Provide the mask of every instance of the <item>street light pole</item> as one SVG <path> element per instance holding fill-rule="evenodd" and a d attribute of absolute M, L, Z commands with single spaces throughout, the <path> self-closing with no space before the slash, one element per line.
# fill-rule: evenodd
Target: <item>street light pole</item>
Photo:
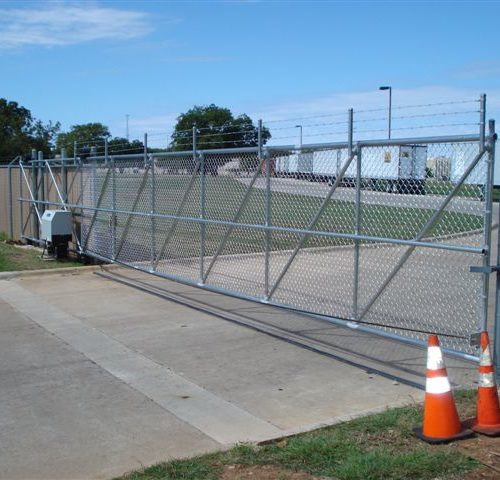
<path fill-rule="evenodd" d="M 131 115 L 127 114 L 125 115 L 126 117 L 126 138 L 128 142 L 129 140 L 129 116 Z"/>
<path fill-rule="evenodd" d="M 390 86 L 382 86 L 378 89 L 383 91 L 388 89 L 389 93 L 389 109 L 388 128 L 388 138 L 391 139 L 391 130 L 392 110 L 392 87 Z"/>
<path fill-rule="evenodd" d="M 303 141 L 303 126 L 301 125 L 296 125 L 295 128 L 299 128 L 300 130 L 299 144 L 299 148 L 302 149 Z"/>

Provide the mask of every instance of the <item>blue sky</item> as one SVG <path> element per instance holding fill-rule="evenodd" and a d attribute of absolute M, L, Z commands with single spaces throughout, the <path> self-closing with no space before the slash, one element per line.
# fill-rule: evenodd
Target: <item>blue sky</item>
<path fill-rule="evenodd" d="M 215 104 L 228 107 L 235 113 L 249 113 L 254 119 L 275 120 L 307 116 L 320 116 L 352 108 L 357 109 L 385 108 L 387 93 L 378 91 L 378 85 L 392 84 L 394 105 L 472 100 L 482 92 L 488 93 L 489 116 L 495 116 L 500 110 L 500 54 L 498 48 L 498 23 L 500 4 L 494 1 L 423 1 L 363 2 L 239 1 L 88 1 L 84 2 L 0 1 L 0 95 L 28 107 L 38 119 L 61 121 L 64 130 L 75 124 L 99 120 L 109 126 L 113 135 L 125 136 L 125 114 L 130 114 L 131 137 L 139 137 L 144 132 L 169 132 L 178 114 L 197 104 Z"/>

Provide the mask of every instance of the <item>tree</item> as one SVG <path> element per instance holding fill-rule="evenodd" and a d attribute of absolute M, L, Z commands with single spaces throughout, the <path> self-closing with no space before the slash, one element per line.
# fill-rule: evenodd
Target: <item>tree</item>
<path fill-rule="evenodd" d="M 212 104 L 208 106 L 196 106 L 179 116 L 172 137 L 170 148 L 176 151 L 193 150 L 192 127 L 197 126 L 197 149 L 233 148 L 257 146 L 258 140 L 258 130 L 249 116 L 245 114 L 234 117 L 230 110 Z M 267 128 L 262 128 L 262 144 L 265 144 L 272 136 Z"/>
<path fill-rule="evenodd" d="M 32 148 L 41 151 L 46 155 L 49 155 L 53 147 L 53 140 L 60 127 L 58 122 L 54 124 L 50 122 L 44 125 L 41 121 L 34 118 L 29 110 L 15 102 L 0 98 L 0 162 L 4 163 L 8 162 L 18 155 L 30 157 Z"/>
<path fill-rule="evenodd" d="M 111 154 L 121 155 L 128 154 L 136 154 L 144 152 L 144 144 L 140 140 L 136 140 L 130 141 L 125 138 L 119 137 L 115 137 L 108 141 L 108 152 L 111 156 Z"/>
<path fill-rule="evenodd" d="M 59 152 L 64 147 L 68 156 L 73 156 L 74 152 L 74 147 L 75 141 L 77 146 L 77 156 L 81 150 L 86 151 L 92 147 L 96 147 L 99 154 L 102 154 L 104 150 L 104 141 L 111 137 L 108 127 L 100 123 L 96 122 L 71 126 L 70 132 L 60 133 L 57 137 L 56 147 Z"/>

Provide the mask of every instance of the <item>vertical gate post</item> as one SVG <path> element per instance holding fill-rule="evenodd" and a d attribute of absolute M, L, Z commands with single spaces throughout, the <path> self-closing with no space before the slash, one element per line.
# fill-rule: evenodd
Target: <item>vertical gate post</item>
<path fill-rule="evenodd" d="M 484 199 L 485 203 L 484 212 L 484 221 L 483 240 L 486 247 L 485 253 L 483 256 L 483 267 L 489 268 L 491 257 L 491 241 L 492 219 L 492 197 L 493 175 L 493 158 L 490 147 L 486 158 L 486 177 L 484 193 Z M 490 273 L 483 273 L 482 298 L 482 309 L 480 331 L 486 331 L 488 326 L 488 307 L 489 289 Z M 482 94 L 480 100 L 480 147 L 484 149 L 485 143 L 485 106 L 486 96 Z M 489 139 L 491 143 L 491 138 L 494 133 L 494 127 L 490 123 Z"/>
<path fill-rule="evenodd" d="M 45 182 L 45 164 L 43 160 L 44 159 L 42 151 L 38 151 L 38 160 L 39 177 L 40 190 L 39 199 L 44 203 L 46 199 Z M 43 214 L 46 208 L 45 204 L 41 203 L 39 206 L 39 211 Z"/>
<path fill-rule="evenodd" d="M 112 192 L 112 210 L 109 220 L 109 232 L 111 236 L 111 258 L 115 261 L 116 233 L 116 219 L 114 209 L 114 192 Z M 105 137 L 104 142 L 104 167 L 111 171 L 112 179 L 112 188 L 114 188 L 114 165 L 111 164 L 109 156 L 109 150 L 108 139 L 109 138 Z"/>
<path fill-rule="evenodd" d="M 199 201 L 200 210 L 199 217 L 204 221 L 206 214 L 206 166 L 204 154 L 200 154 L 198 158 L 197 149 L 197 130 L 196 125 L 193 125 L 192 130 L 192 152 L 193 168 L 196 168 L 198 164 L 200 181 L 200 195 Z M 204 284 L 204 259 L 206 251 L 206 226 L 204 222 L 200 222 L 200 240 L 199 263 L 199 280 L 198 285 L 203 286 Z M 195 171 L 192 175 L 196 175 Z"/>
<path fill-rule="evenodd" d="M 19 238 L 21 241 L 24 234 L 24 203 L 23 201 L 19 201 L 19 216 L 20 220 L 19 229 Z M 21 170 L 21 165 L 23 162 L 22 157 L 19 161 L 18 167 L 19 183 L 19 196 L 20 198 L 24 198 L 23 191 L 23 176 Z"/>
<path fill-rule="evenodd" d="M 109 149 L 108 140 L 107 136 L 104 140 L 104 154 L 105 160 L 104 158 L 105 166 L 109 168 Z"/>
<path fill-rule="evenodd" d="M 266 183 L 265 190 L 265 226 L 270 228 L 271 224 L 271 173 L 270 164 L 271 158 L 268 151 L 263 152 L 262 131 L 262 120 L 259 118 L 258 125 L 258 164 L 260 165 L 262 161 L 264 161 L 265 169 L 265 179 Z M 264 283 L 264 291 L 266 302 L 269 297 L 270 275 L 270 256 L 272 239 L 270 229 L 265 229 L 265 265 L 264 272 L 265 276 Z"/>
<path fill-rule="evenodd" d="M 116 204 L 116 172 L 115 157 L 111 156 L 110 160 L 110 164 L 109 168 L 111 168 L 112 186 L 112 258 L 114 262 L 116 259 L 116 253 L 117 227 Z"/>
<path fill-rule="evenodd" d="M 200 285 L 203 285 L 204 271 L 204 258 L 206 254 L 206 225 L 204 221 L 206 217 L 206 186 L 205 163 L 205 157 L 203 153 L 201 153 L 199 159 L 200 167 L 200 218 L 203 220 L 200 226 Z"/>
<path fill-rule="evenodd" d="M 496 292 L 495 297 L 495 313 L 493 333 L 494 353 L 494 362 L 496 377 L 498 381 L 500 378 L 500 272 L 499 268 L 500 264 L 500 202 L 497 203 L 498 213 L 497 241 L 496 272 L 496 284 L 495 288 Z M 497 135 L 495 132 L 495 120 L 489 120 L 489 124 L 488 155 L 492 170 L 494 170 L 495 160 L 495 144 L 497 139 Z"/>
<path fill-rule="evenodd" d="M 9 236 L 12 240 L 14 234 L 13 231 L 13 203 L 12 174 L 12 162 L 10 162 L 8 166 L 8 197 L 9 219 Z"/>
<path fill-rule="evenodd" d="M 481 93 L 480 98 L 479 122 L 480 130 L 480 149 L 483 149 L 485 145 L 485 139 L 486 117 L 486 95 Z"/>
<path fill-rule="evenodd" d="M 354 212 L 354 231 L 355 235 L 360 235 L 361 197 L 361 183 L 362 155 L 360 144 L 357 144 L 355 152 L 353 146 L 353 110 L 352 108 L 348 110 L 348 156 L 356 155 L 356 186 Z M 358 303 L 359 283 L 359 265 L 360 243 L 357 237 L 354 242 L 353 291 L 353 318 L 358 320 L 358 313 L 359 307 Z"/>
<path fill-rule="evenodd" d="M 68 198 L 67 175 L 66 150 L 65 148 L 61 148 L 61 174 L 62 194 L 64 203 L 68 203 Z"/>
<path fill-rule="evenodd" d="M 36 159 L 37 159 L 37 155 L 36 150 L 32 150 L 31 170 L 32 178 L 31 177 L 32 184 L 32 190 L 34 201 L 38 201 L 38 175 Z M 31 236 L 35 239 L 39 239 L 38 226 L 38 220 L 36 215 L 35 204 L 31 202 L 31 209 L 30 209 L 32 217 L 32 229 Z"/>
<path fill-rule="evenodd" d="M 83 230 L 84 216 L 85 212 L 83 207 L 85 202 L 84 193 L 84 165 L 83 160 L 81 157 L 78 161 L 79 167 L 79 189 L 80 189 L 78 198 L 81 205 L 80 212 L 80 243 L 79 241 L 80 246 L 79 251 L 80 249 L 80 254 L 84 254 L 83 243 L 84 245 L 83 238 L 83 234 L 84 228 Z M 76 166 L 77 160 L 76 152 L 77 144 L 75 140 L 74 145 L 74 160 Z"/>
<path fill-rule="evenodd" d="M 144 135 L 144 164 L 146 169 L 149 161 L 149 167 L 151 171 L 151 182 L 150 203 L 151 225 L 151 271 L 154 272 L 156 267 L 156 216 L 155 218 L 156 210 L 156 181 L 155 162 L 153 156 L 148 156 L 148 136 L 146 132 Z"/>
<path fill-rule="evenodd" d="M 99 208 L 99 202 L 100 194 L 98 190 L 98 163 L 96 158 L 97 154 L 96 146 L 90 146 L 90 154 L 89 161 L 91 158 L 91 183 L 90 187 L 92 207 Z M 88 248 L 90 244 L 90 250 L 95 249 L 98 241 L 98 236 L 95 229 L 89 229 L 85 243 L 85 247 Z M 92 216 L 97 216 L 99 212 L 95 209 Z M 101 187 L 104 188 L 104 185 Z"/>
<path fill-rule="evenodd" d="M 357 146 L 356 155 L 357 160 L 356 165 L 357 170 L 356 177 L 355 215 L 355 235 L 360 235 L 361 213 L 361 183 L 362 153 L 361 147 Z M 354 263 L 354 282 L 353 299 L 354 319 L 358 319 L 359 299 L 359 270 L 360 248 L 360 240 L 355 238 Z"/>

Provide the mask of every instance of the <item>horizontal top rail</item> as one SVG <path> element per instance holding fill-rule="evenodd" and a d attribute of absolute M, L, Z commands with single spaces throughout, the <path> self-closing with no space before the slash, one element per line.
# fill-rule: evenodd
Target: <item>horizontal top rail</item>
<path fill-rule="evenodd" d="M 478 142 L 481 136 L 474 134 L 468 135 L 443 136 L 421 137 L 416 137 L 396 139 L 366 140 L 355 141 L 354 143 L 360 147 L 383 146 L 394 146 L 418 144 L 458 143 L 471 142 Z M 344 149 L 348 147 L 348 142 L 332 142 L 330 143 L 324 143 L 306 144 L 302 145 L 302 150 L 315 149 Z M 298 148 L 296 144 L 292 145 L 266 146 L 265 148 L 271 151 L 294 150 Z"/>

